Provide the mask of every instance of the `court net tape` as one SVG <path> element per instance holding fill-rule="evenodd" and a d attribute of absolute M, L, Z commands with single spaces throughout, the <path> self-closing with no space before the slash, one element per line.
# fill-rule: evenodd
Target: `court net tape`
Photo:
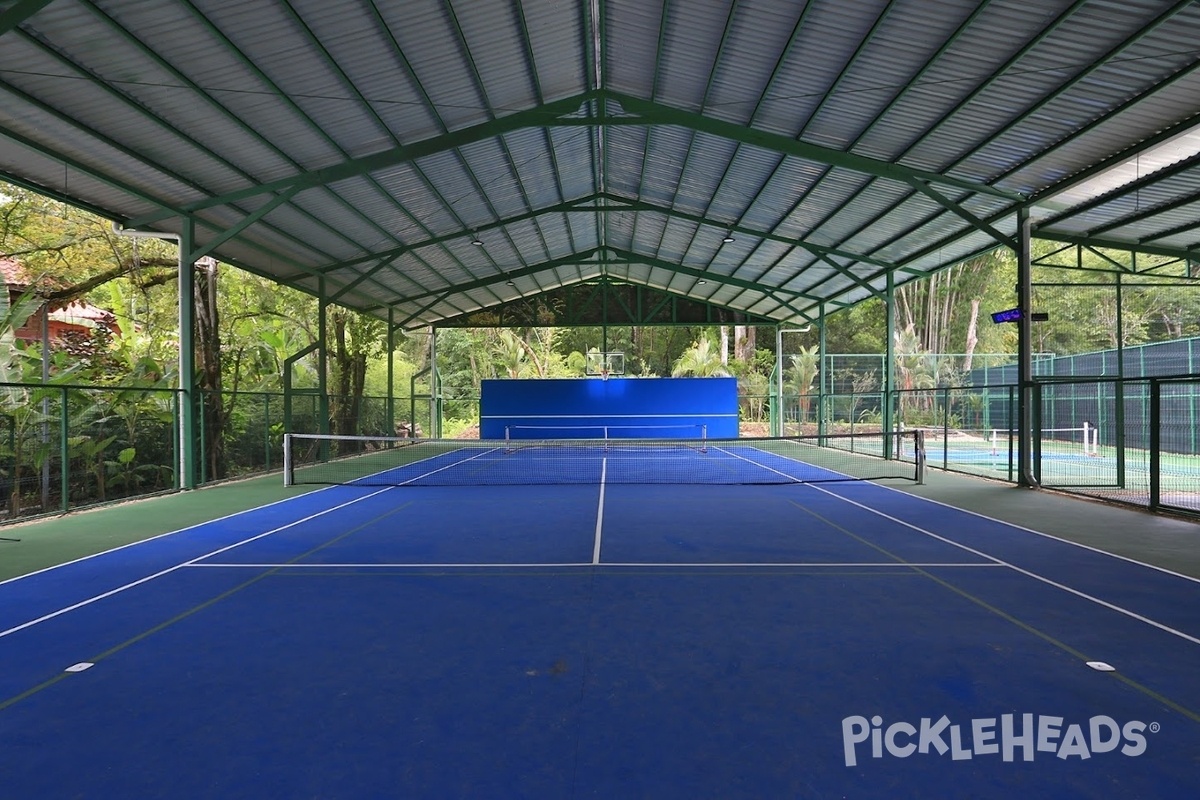
<path fill-rule="evenodd" d="M 764 438 L 711 439 L 706 438 L 457 440 L 299 434 L 286 434 L 284 440 L 285 484 L 349 484 L 369 486 L 412 486 L 580 484 L 776 484 L 895 479 L 922 482 L 925 458 L 923 430 Z"/>

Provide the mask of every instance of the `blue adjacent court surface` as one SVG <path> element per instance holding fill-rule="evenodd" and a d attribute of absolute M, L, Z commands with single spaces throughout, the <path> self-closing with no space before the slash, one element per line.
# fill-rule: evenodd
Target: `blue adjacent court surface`
<path fill-rule="evenodd" d="M 594 482 L 559 486 L 337 486 L 0 584 L 0 771 L 3 797 L 640 798 L 1176 798 L 1200 792 L 1200 582 L 867 482 L 739 486 L 609 484 L 604 462 Z"/>

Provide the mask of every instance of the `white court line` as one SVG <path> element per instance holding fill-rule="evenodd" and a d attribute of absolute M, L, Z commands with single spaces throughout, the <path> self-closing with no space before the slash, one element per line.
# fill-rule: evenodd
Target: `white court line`
<path fill-rule="evenodd" d="M 727 455 L 787 478 L 793 483 L 801 485 L 818 482 L 811 480 L 804 480 L 794 475 L 774 468 L 746 457 L 715 445 L 711 448 Z M 804 461 L 782 453 L 775 453 L 767 451 L 762 452 L 780 458 L 802 467 L 815 468 L 834 475 L 842 475 L 849 479 L 854 479 L 853 475 L 822 465 Z M 878 457 L 866 454 L 858 454 L 848 451 L 841 451 L 853 456 L 877 459 Z M 836 479 L 825 479 L 831 481 Z M 915 463 L 913 467 L 915 473 Z"/>
<path fill-rule="evenodd" d="M 341 485 L 361 487 L 368 487 L 374 484 L 363 482 L 374 479 L 393 471 L 405 469 L 449 455 L 455 455 L 468 448 L 458 447 L 451 450 L 435 453 L 413 461 L 381 469 L 375 472 L 347 482 Z M 351 461 L 364 455 L 360 453 L 315 464 L 308 464 L 294 468 L 294 471 Z M 337 435 L 306 435 L 306 439 L 324 440 L 322 439 L 335 440 L 339 438 L 349 438 L 355 440 L 371 440 L 377 437 L 363 436 L 353 436 L 341 437 Z M 411 444 L 403 444 L 399 449 L 410 447 L 420 444 L 420 440 L 413 440 Z M 439 470 L 435 470 L 418 477 L 424 477 Z M 493 451 L 488 450 L 478 455 L 483 455 Z M 453 462 L 450 466 L 463 462 Z"/>
<path fill-rule="evenodd" d="M 1031 534 L 1119 560 L 1192 582 L 1200 584 L 1200 578 L 1179 572 L 1117 553 L 1110 552 L 1091 545 L 1066 539 L 1056 535 L 1030 528 L 983 514 L 969 509 L 959 507 L 933 499 L 909 493 L 891 486 L 877 484 L 880 488 L 929 503 L 968 514 L 972 516 L 1019 530 Z M 1077 501 L 1077 498 L 1070 498 Z"/>
<path fill-rule="evenodd" d="M 1156 628 L 1195 644 L 1200 644 L 1200 639 L 1133 611 L 1068 586 L 961 543 L 946 538 L 918 526 L 885 513 L 816 485 L 811 485 L 811 488 L 843 501 L 942 542 L 949 544 L 983 558 L 988 558 L 1016 572 Z"/>
<path fill-rule="evenodd" d="M 284 498 L 262 505 L 238 511 L 181 528 L 169 531 L 147 538 L 117 546 L 100 552 L 87 555 L 0 581 L 0 586 L 102 556 L 169 536 L 192 530 L 286 503 L 296 502 L 323 492 L 337 489 L 336 485 L 321 487 L 296 495 Z M 96 513 L 105 509 L 87 509 L 75 513 L 81 514 Z M 17 530 L 16 526 L 8 530 Z M 200 489 L 199 491 L 208 491 L 208 489 Z"/>
<path fill-rule="evenodd" d="M 807 484 L 810 488 L 868 511 L 879 516 L 942 542 L 964 550 L 982 558 L 989 559 L 1016 572 L 1151 626 L 1195 644 L 1200 644 L 1200 638 L 1188 634 L 1133 611 L 1053 580 L 961 543 L 957 542 L 838 494 L 815 484 Z M 901 493 L 905 496 L 924 500 L 918 496 Z M 1036 533 L 1032 530 L 1011 526 L 1020 530 Z M 1009 524 L 999 520 L 990 520 L 1003 525 Z M 738 458 L 742 457 L 734 453 L 728 453 Z M 937 504 L 945 507 L 954 508 L 943 504 Z M 752 463 L 757 463 L 747 459 L 742 459 Z M 983 515 L 976 515 L 986 519 Z"/>
<path fill-rule="evenodd" d="M 499 451 L 501 448 L 497 447 L 493 447 L 468 458 L 460 460 L 410 479 L 396 484 L 398 486 L 405 486 L 423 478 L 468 462 L 486 455 Z M 382 474 L 391 470 L 386 470 L 376 474 Z M 400 467 L 393 467 L 392 470 L 402 468 Z M 455 450 L 450 453 L 456 453 L 459 451 Z"/>
<path fill-rule="evenodd" d="M 601 542 L 606 482 L 607 461 L 607 457 L 602 458 L 602 470 L 600 478 L 598 510 L 597 515 L 594 538 L 594 544 L 592 564 L 600 564 Z"/>
<path fill-rule="evenodd" d="M 129 583 L 0 632 L 0 639 L 4 637 L 86 606 L 185 567 L 196 565 L 197 561 L 222 553 L 264 537 L 292 527 L 389 491 L 395 487 L 385 487 L 374 492 L 328 508 L 303 518 L 255 535 L 235 543 L 211 551 L 205 554 Z"/>
<path fill-rule="evenodd" d="M 993 562 L 948 562 L 924 563 L 891 561 L 893 562 L 602 562 L 534 562 L 432 563 L 428 562 L 392 563 L 230 563 L 219 562 L 189 563 L 180 566 L 192 568 L 242 568 L 284 570 L 308 570 L 338 568 L 373 569 L 442 569 L 453 568 L 486 570 L 493 569 L 586 568 L 595 566 L 625 568 L 678 568 L 683 569 L 706 568 L 774 568 L 782 567 L 797 568 L 999 568 L 1007 565 Z"/>

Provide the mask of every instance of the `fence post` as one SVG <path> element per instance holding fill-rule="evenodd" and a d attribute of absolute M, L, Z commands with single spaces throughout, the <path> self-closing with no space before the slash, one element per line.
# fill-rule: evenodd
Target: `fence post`
<path fill-rule="evenodd" d="M 943 469 L 948 468 L 948 447 L 950 404 L 950 392 L 949 387 L 942 387 L 943 399 L 943 410 L 942 414 L 943 420 L 943 458 L 942 465 Z"/>
<path fill-rule="evenodd" d="M 68 442 L 69 432 L 68 409 L 68 395 L 66 387 L 61 387 L 60 392 L 60 454 L 61 472 L 60 479 L 61 495 L 60 506 L 62 511 L 66 512 L 69 508 L 69 451 Z"/>
<path fill-rule="evenodd" d="M 207 481 L 208 445 L 205 406 L 205 401 L 208 396 L 207 390 L 201 390 L 197 392 L 198 404 L 199 442 L 199 485 L 204 485 Z"/>
<path fill-rule="evenodd" d="M 1152 510 L 1158 508 L 1161 503 L 1161 426 L 1160 422 L 1161 400 L 1161 383 L 1155 379 L 1151 379 L 1149 385 L 1150 392 L 1149 405 L 1149 506 Z"/>
<path fill-rule="evenodd" d="M 263 392 L 264 406 L 264 465 L 266 470 L 270 470 L 271 464 L 271 455 L 270 432 L 271 428 L 270 415 L 270 401 L 271 397 L 270 393 Z"/>

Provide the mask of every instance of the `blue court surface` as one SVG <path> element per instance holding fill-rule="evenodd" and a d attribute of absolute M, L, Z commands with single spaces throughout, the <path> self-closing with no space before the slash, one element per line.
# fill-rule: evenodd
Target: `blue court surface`
<path fill-rule="evenodd" d="M 938 504 L 871 482 L 747 486 L 594 484 L 560 486 L 391 487 L 336 486 L 0 584 L 0 796 L 9 798 L 1139 798 L 1200 796 L 1200 582 Z"/>

